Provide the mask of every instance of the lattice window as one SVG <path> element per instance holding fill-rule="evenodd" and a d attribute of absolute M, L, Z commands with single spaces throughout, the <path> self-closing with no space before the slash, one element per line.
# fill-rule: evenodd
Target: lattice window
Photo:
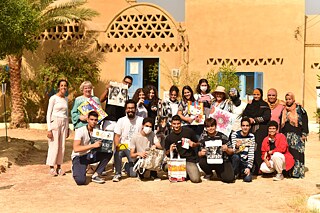
<path fill-rule="evenodd" d="M 234 59 L 224 58 L 226 59 L 218 58 L 209 58 L 207 61 L 207 65 L 222 66 L 226 65 L 237 66 L 259 66 L 264 65 L 262 66 L 271 65 L 282 65 L 284 60 L 283 58 L 263 58 L 253 59 L 255 58 L 247 59 Z"/>
<path fill-rule="evenodd" d="M 115 44 L 107 44 L 104 46 L 98 46 L 98 49 L 103 52 L 107 53 L 116 52 L 137 52 L 141 51 L 158 52 L 177 52 L 181 50 L 185 52 L 188 50 L 189 46 L 185 46 L 181 43 L 177 45 L 173 43 L 169 44 L 165 43 L 160 44 L 154 43 L 156 44 L 147 44 L 143 45 L 139 43 L 135 44 L 131 43 L 127 45 L 123 44 L 119 45 Z"/>
<path fill-rule="evenodd" d="M 119 39 L 124 38 L 140 38 L 138 39 L 145 38 L 173 38 L 175 37 L 172 31 L 171 25 L 169 20 L 163 14 L 135 15 L 133 14 L 131 15 L 122 15 L 118 17 L 110 27 L 110 29 L 107 34 L 108 38 L 115 38 Z"/>
<path fill-rule="evenodd" d="M 78 24 L 80 23 L 66 23 L 68 24 L 60 25 L 59 25 L 53 28 L 45 30 L 45 31 L 40 34 L 37 38 L 37 40 L 65 40 L 82 39 L 84 36 L 84 29 Z"/>
<path fill-rule="evenodd" d="M 320 63 L 314 63 L 312 64 L 311 65 L 311 69 L 320 69 Z"/>

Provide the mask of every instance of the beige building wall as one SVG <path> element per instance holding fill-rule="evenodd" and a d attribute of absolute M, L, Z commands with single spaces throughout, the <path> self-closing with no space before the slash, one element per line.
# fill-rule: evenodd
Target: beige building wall
<path fill-rule="evenodd" d="M 308 111 L 309 119 L 315 120 L 314 116 L 315 116 L 314 112 L 316 111 L 317 105 L 317 100 L 320 100 L 317 96 L 316 87 L 320 85 L 317 75 L 320 75 L 320 17 L 317 15 L 306 16 L 306 38 L 305 59 L 306 57 L 305 64 L 305 74 L 306 78 L 305 91 L 305 99 L 304 103 L 305 107 Z M 305 26 L 300 27 L 303 29 Z"/>
<path fill-rule="evenodd" d="M 303 0 L 292 0 L 280 1 L 276 0 L 266 1 L 254 1 L 246 0 L 242 1 L 232 0 L 218 0 L 216 1 L 202 0 L 195 1 L 189 0 L 186 6 L 186 27 L 188 31 L 190 46 L 190 69 L 196 69 L 204 73 L 213 68 L 217 70 L 223 62 L 227 63 L 231 61 L 233 65 L 237 65 L 238 72 L 263 72 L 263 89 L 266 93 L 269 87 L 273 87 L 278 89 L 280 98 L 284 98 L 284 94 L 288 91 L 293 91 L 296 95 L 298 101 L 301 102 L 303 97 L 303 74 L 304 34 L 302 30 L 295 36 L 295 32 L 298 27 L 304 24 L 305 5 Z M 203 11 L 203 5 L 206 5 L 206 12 Z"/>

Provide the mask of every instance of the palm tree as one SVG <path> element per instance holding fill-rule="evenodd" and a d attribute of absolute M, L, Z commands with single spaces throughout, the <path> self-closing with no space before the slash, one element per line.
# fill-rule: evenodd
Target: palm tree
<path fill-rule="evenodd" d="M 39 43 L 34 39 L 39 33 L 56 26 L 60 24 L 69 23 L 75 21 L 79 23 L 83 21 L 89 20 L 93 17 L 98 15 L 98 13 L 91 9 L 83 7 L 87 0 L 1 0 L 0 8 L 4 10 L 0 12 L 0 41 L 0 58 L 6 54 L 10 70 L 11 102 L 11 119 L 10 128 L 23 128 L 27 127 L 24 114 L 21 81 L 21 68 L 22 54 L 24 50 L 34 50 Z M 2 31 L 7 29 L 12 32 L 12 34 L 19 37 L 14 40 L 3 33 Z M 12 30 L 17 24 L 17 23 L 21 25 Z M 8 18 L 8 23 L 16 21 L 10 25 L 6 22 Z M 17 8 L 22 10 L 16 11 Z M 28 22 L 22 22 L 26 20 Z"/>

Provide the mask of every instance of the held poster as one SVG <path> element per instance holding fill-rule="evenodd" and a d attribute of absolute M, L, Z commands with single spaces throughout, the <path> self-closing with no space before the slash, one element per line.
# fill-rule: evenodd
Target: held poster
<path fill-rule="evenodd" d="M 108 104 L 118 106 L 124 107 L 126 101 L 128 96 L 128 85 L 126 85 L 122 83 L 114 82 L 110 82 L 109 92 L 108 97 Z"/>
<path fill-rule="evenodd" d="M 206 158 L 207 156 L 207 163 L 210 164 L 222 164 L 223 162 L 222 151 L 221 147 L 222 145 L 222 141 L 220 140 L 211 140 L 209 141 L 205 141 L 205 147 L 207 151 Z"/>

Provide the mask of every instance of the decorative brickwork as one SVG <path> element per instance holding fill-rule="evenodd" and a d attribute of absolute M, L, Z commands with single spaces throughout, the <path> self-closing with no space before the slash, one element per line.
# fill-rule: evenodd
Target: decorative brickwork
<path fill-rule="evenodd" d="M 226 58 L 224 59 L 220 58 L 209 58 L 207 61 L 207 65 L 221 66 L 225 65 L 238 66 L 250 66 L 273 65 L 282 65 L 284 60 L 283 58 L 268 58 L 250 59 L 232 59 Z"/>
<path fill-rule="evenodd" d="M 78 23 L 72 22 L 74 23 L 68 23 L 63 25 L 59 25 L 53 28 L 45 30 L 45 31 L 40 34 L 37 38 L 37 40 L 65 40 L 82 39 L 84 36 L 84 30 Z"/>
<path fill-rule="evenodd" d="M 315 63 L 311 64 L 311 69 L 320 69 L 320 63 L 318 62 L 319 63 Z"/>

